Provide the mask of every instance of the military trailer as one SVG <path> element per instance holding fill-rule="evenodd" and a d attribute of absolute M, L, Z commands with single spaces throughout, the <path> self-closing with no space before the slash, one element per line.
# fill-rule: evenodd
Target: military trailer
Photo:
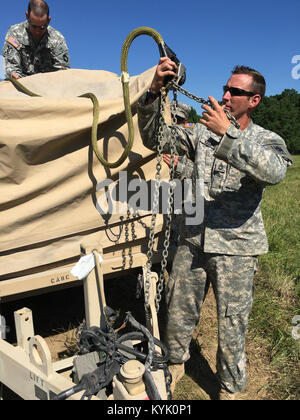
<path fill-rule="evenodd" d="M 133 116 L 134 142 L 128 157 L 116 168 L 105 166 L 99 162 L 93 150 L 91 136 L 93 121 L 97 120 L 96 130 L 98 147 L 105 160 L 117 161 L 127 144 L 128 128 L 123 103 L 121 82 L 118 75 L 105 71 L 80 70 L 73 69 L 54 73 L 38 74 L 22 79 L 22 85 L 37 96 L 30 96 L 7 80 L 0 83 L 0 261 L 0 316 L 2 303 L 35 293 L 50 293 L 63 287 L 83 284 L 86 328 L 100 328 L 104 318 L 105 298 L 103 278 L 119 276 L 137 267 L 143 268 L 150 258 L 153 263 L 161 261 L 164 244 L 164 216 L 157 214 L 154 227 L 151 205 L 152 182 L 156 174 L 156 155 L 143 146 L 137 126 L 136 103 L 141 94 L 150 86 L 154 68 L 130 79 L 130 103 Z M 13 344 L 7 342 L 5 320 L 1 315 L 0 334 L 0 382 L 24 399 L 54 399 L 69 389 L 73 389 L 63 398 L 80 399 L 84 394 L 83 388 L 76 388 L 71 376 L 76 356 L 54 362 L 45 339 L 34 332 L 34 318 L 39 316 L 27 308 L 21 308 L 14 313 L 17 342 Z M 123 377 L 130 385 L 124 387 L 115 374 L 111 399 L 142 399 L 148 397 L 139 381 L 143 373 L 143 365 L 134 356 L 123 370 Z M 152 318 L 150 325 L 157 349 L 159 339 L 155 306 L 155 286 L 157 279 L 154 272 L 148 285 L 148 301 Z M 159 369 L 154 380 L 163 399 L 167 397 L 165 383 L 162 373 Z M 95 352 L 87 362 L 96 369 L 99 365 Z M 168 168 L 163 164 L 160 176 L 168 180 Z M 84 96 L 88 91 L 98 99 L 98 110 L 89 96 Z M 140 196 L 141 185 L 147 186 L 147 195 Z M 92 399 L 106 399 L 101 395 L 89 394 Z M 152 248 L 149 253 L 149 236 Z"/>

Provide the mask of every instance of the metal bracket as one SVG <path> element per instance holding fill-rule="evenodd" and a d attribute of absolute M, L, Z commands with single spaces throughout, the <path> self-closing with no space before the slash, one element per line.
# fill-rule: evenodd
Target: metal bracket
<path fill-rule="evenodd" d="M 95 326 L 99 326 L 103 327 L 105 321 L 104 312 L 104 308 L 105 302 L 101 299 L 103 295 L 102 291 L 103 279 L 103 275 L 102 264 L 100 264 L 83 280 L 84 290 L 85 307 L 86 323 L 87 327 Z M 103 248 L 98 244 L 81 244 L 81 249 L 84 254 L 88 254 L 93 253 L 96 251 L 101 255 L 103 254 Z"/>
<path fill-rule="evenodd" d="M 147 306 L 145 303 L 145 308 L 146 314 L 148 314 L 151 316 L 146 316 L 146 326 L 152 335 L 159 340 L 160 338 L 157 313 L 156 308 L 155 302 L 156 292 L 156 285 L 158 281 L 158 276 L 156 272 L 150 272 L 149 279 L 149 283 L 148 290 L 149 296 Z M 147 287 L 146 282 L 146 277 L 148 274 L 147 266 L 143 266 L 143 271 L 144 289 L 145 291 Z M 161 352 L 161 349 L 156 345 L 156 351 Z"/>

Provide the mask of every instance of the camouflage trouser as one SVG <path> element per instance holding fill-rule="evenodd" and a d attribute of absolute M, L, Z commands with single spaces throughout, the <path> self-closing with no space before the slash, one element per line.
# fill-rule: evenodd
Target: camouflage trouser
<path fill-rule="evenodd" d="M 240 392 L 246 384 L 246 360 L 244 352 L 245 338 L 249 315 L 253 300 L 253 279 L 257 264 L 257 258 L 253 256 L 236 256 L 213 254 L 205 254 L 199 249 L 188 243 L 183 243 L 179 246 L 175 256 L 169 282 L 166 288 L 166 296 L 168 315 L 165 340 L 169 351 L 171 363 L 181 363 L 186 361 L 190 358 L 189 349 L 193 331 L 199 320 L 201 307 L 210 283 L 212 285 L 217 302 L 218 324 L 217 375 L 221 384 L 231 392 Z"/>

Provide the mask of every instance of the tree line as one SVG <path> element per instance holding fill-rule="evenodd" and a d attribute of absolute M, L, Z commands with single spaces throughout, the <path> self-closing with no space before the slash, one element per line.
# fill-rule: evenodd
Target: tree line
<path fill-rule="evenodd" d="M 300 154 L 300 94 L 294 89 L 285 89 L 282 93 L 270 97 L 265 96 L 258 107 L 252 115 L 253 122 L 280 135 L 285 140 L 288 150 L 293 154 Z M 194 108 L 192 108 L 189 118 L 189 122 L 198 122 L 200 117 Z"/>

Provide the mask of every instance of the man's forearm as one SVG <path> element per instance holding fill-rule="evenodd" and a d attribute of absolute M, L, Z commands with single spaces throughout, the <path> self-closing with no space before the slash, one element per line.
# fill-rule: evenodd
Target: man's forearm
<path fill-rule="evenodd" d="M 245 136 L 245 132 L 231 126 L 223 138 L 215 152 L 216 157 L 223 160 L 237 169 L 245 173 L 260 183 L 268 185 L 273 185 L 281 182 L 285 176 L 287 167 L 293 162 L 287 150 L 283 140 L 278 136 L 273 133 L 262 131 L 258 131 L 254 133 L 257 137 L 261 136 L 265 137 L 263 141 L 255 141 L 255 137 L 251 140 Z"/>
<path fill-rule="evenodd" d="M 20 63 L 20 57 L 16 54 L 13 55 L 13 56 L 8 59 L 9 58 L 4 58 L 4 68 L 6 77 L 11 77 L 18 78 L 23 77 L 25 76 L 22 71 Z"/>

